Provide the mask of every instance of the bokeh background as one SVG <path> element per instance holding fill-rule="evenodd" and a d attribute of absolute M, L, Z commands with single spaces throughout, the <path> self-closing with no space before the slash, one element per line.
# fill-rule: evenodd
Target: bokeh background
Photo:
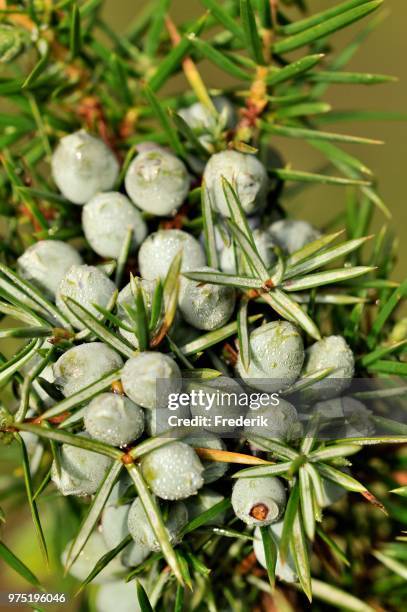
<path fill-rule="evenodd" d="M 407 112 L 407 38 L 406 34 L 407 16 L 407 0 L 387 0 L 384 4 L 388 15 L 361 48 L 346 69 L 354 71 L 368 71 L 399 76 L 400 82 L 373 87 L 359 86 L 331 86 L 326 95 L 326 100 L 336 109 L 360 109 Z M 393 214 L 392 220 L 387 221 L 380 213 L 376 213 L 376 228 L 381 227 L 386 222 L 394 229 L 400 243 L 399 260 L 393 276 L 400 281 L 407 273 L 407 217 L 406 194 L 407 166 L 407 122 L 386 121 L 382 122 L 341 123 L 327 125 L 326 129 L 385 140 L 384 146 L 354 146 L 348 150 L 357 154 L 378 177 L 381 195 Z M 298 218 L 305 218 L 321 228 L 343 208 L 346 195 L 344 188 L 319 186 L 306 189 L 285 203 L 289 213 Z M 7 541 L 18 555 L 22 557 L 41 579 L 50 574 L 37 553 L 37 543 L 33 535 L 31 521 L 25 512 L 16 507 L 15 517 L 11 519 L 12 534 L 8 529 Z M 315 170 L 321 167 L 322 160 L 312 148 L 293 140 L 275 138 L 273 142 L 296 169 Z M 109 24 L 118 32 L 125 30 L 139 11 L 143 9 L 144 0 L 106 0 L 104 12 Z M 64 530 L 74 530 L 75 526 L 70 524 L 70 518 L 62 513 L 56 499 L 54 504 L 43 504 L 40 510 L 46 512 L 43 522 L 50 537 L 58 538 Z M 198 0 L 172 0 L 171 14 L 175 21 L 193 18 L 202 13 L 203 9 Z M 26 589 L 15 574 L 0 563 L 0 589 Z M 203 64 L 202 72 L 208 85 L 215 88 L 225 83 L 224 76 L 207 64 Z M 337 33 L 331 41 L 340 47 L 354 36 L 360 25 L 355 25 L 343 33 Z M 309 0 L 310 12 L 316 12 L 334 4 L 337 0 Z M 69 590 L 72 585 L 68 580 L 51 585 L 56 589 Z M 2 449 L 1 464 L 9 466 L 7 451 Z M 186 84 L 181 76 L 174 87 L 180 91 Z M 0 479 L 4 479 L 9 467 L 1 469 Z M 71 601 L 64 609 L 75 610 L 75 606 Z M 56 541 L 54 551 L 59 551 Z"/>

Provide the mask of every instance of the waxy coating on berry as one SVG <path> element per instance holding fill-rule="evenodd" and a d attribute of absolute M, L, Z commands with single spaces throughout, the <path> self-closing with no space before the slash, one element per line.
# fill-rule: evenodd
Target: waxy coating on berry
<path fill-rule="evenodd" d="M 136 498 L 132 504 L 128 516 L 128 529 L 135 543 L 147 548 L 152 551 L 159 552 L 161 548 L 152 528 L 143 506 L 140 498 Z M 168 511 L 165 525 L 169 539 L 172 545 L 176 545 L 180 540 L 180 533 L 182 529 L 188 521 L 188 512 L 184 502 L 177 502 L 168 506 Z"/>
<path fill-rule="evenodd" d="M 126 192 L 134 203 L 143 210 L 151 214 L 159 216 L 170 216 L 174 215 L 188 194 L 190 183 L 188 172 L 183 162 L 172 154 L 161 149 L 140 152 L 131 163 L 126 173 L 125 182 Z"/>
<path fill-rule="evenodd" d="M 54 298 L 60 283 L 65 275 L 73 265 L 82 265 L 82 259 L 77 250 L 70 245 L 64 242 L 56 240 L 42 240 L 30 246 L 17 260 L 18 271 L 21 276 L 32 283 L 40 289 L 45 291 L 48 296 Z"/>
<path fill-rule="evenodd" d="M 297 328 L 291 323 L 284 321 L 275 321 L 261 326 L 251 332 L 249 341 L 251 357 L 249 367 L 245 368 L 239 353 L 237 364 L 237 372 L 248 385 L 254 388 L 268 392 L 278 391 L 292 384 L 299 377 L 304 360 L 304 351 L 302 338 Z"/>
<path fill-rule="evenodd" d="M 139 210 L 131 203 L 129 199 L 119 192 L 106 192 L 97 194 L 84 205 L 82 212 L 82 226 L 85 236 L 91 247 L 101 257 L 117 259 L 120 255 L 129 230 L 133 230 L 129 253 L 134 253 L 147 234 L 147 226 Z"/>
<path fill-rule="evenodd" d="M 97 592 L 95 601 L 96 607 L 96 612 L 141 612 L 141 608 L 138 600 L 136 583 L 133 579 L 129 582 L 121 581 L 110 582 L 101 585 Z M 139 578 L 137 579 L 141 582 Z"/>
<path fill-rule="evenodd" d="M 167 404 L 169 395 L 180 391 L 182 383 L 181 378 L 181 372 L 177 364 L 170 356 L 159 352 L 145 351 L 129 359 L 124 365 L 121 376 L 121 381 L 126 395 L 137 404 L 144 408 L 153 409 L 165 407 Z"/>
<path fill-rule="evenodd" d="M 75 346 L 63 353 L 55 363 L 53 367 L 56 382 L 62 390 L 63 394 L 67 397 L 79 391 L 101 378 L 102 376 L 120 368 L 123 364 L 122 357 L 111 348 L 100 342 L 93 342 Z"/>
<path fill-rule="evenodd" d="M 280 518 L 284 511 L 286 503 L 286 494 L 285 489 L 282 483 L 278 478 L 272 477 L 261 477 L 257 478 L 241 478 L 237 480 L 233 488 L 231 500 L 234 511 L 237 517 L 249 525 L 265 526 L 275 522 Z"/>
<path fill-rule="evenodd" d="M 268 268 L 276 261 L 276 257 L 272 249 L 275 244 L 270 235 L 266 231 L 259 229 L 254 229 L 252 233 L 253 240 L 260 256 L 266 267 Z M 236 273 L 236 254 L 239 259 L 241 252 L 239 248 L 236 249 L 236 253 L 233 244 L 229 244 L 224 246 L 220 254 L 220 267 L 224 273 L 232 274 Z"/>
<path fill-rule="evenodd" d="M 185 504 L 188 510 L 188 519 L 191 521 L 210 509 L 217 504 L 223 501 L 225 497 L 219 493 L 209 488 L 204 488 L 199 491 L 197 495 L 192 496 L 185 500 Z M 225 518 L 225 512 L 221 512 L 212 519 L 207 521 L 205 524 L 210 525 L 219 525 L 223 523 Z"/>
<path fill-rule="evenodd" d="M 85 580 L 93 569 L 99 560 L 109 551 L 101 533 L 93 531 L 78 557 L 69 569 L 70 574 L 80 581 Z M 103 584 L 119 578 L 123 576 L 125 569 L 122 565 L 116 556 L 109 564 L 104 567 L 98 575 L 91 581 L 96 584 Z M 65 565 L 71 546 L 73 542 L 69 542 L 62 555 L 62 564 Z"/>
<path fill-rule="evenodd" d="M 244 433 L 248 436 L 258 436 L 285 442 L 289 442 L 299 437 L 302 432 L 302 428 L 296 408 L 290 403 L 279 397 L 276 405 L 270 396 L 270 402 L 267 406 L 263 397 L 261 408 L 256 409 L 254 413 L 256 417 L 261 417 L 268 422 L 266 425 L 257 425 L 255 424 L 245 427 Z M 252 448 L 257 448 L 255 444 L 251 443 Z"/>
<path fill-rule="evenodd" d="M 203 476 L 204 468 L 193 448 L 186 443 L 177 441 L 168 444 L 147 454 L 141 461 L 141 467 L 144 478 L 149 485 L 154 494 L 163 499 L 168 500 L 177 500 L 184 499 L 195 494 L 203 486 L 204 482 Z"/>
<path fill-rule="evenodd" d="M 245 214 L 251 214 L 265 207 L 268 182 L 266 170 L 261 162 L 253 155 L 246 154 L 231 150 L 227 150 L 212 155 L 205 168 L 203 178 L 212 198 L 213 205 L 223 216 L 230 217 L 230 210 L 223 189 L 222 176 L 226 179 L 236 191 Z"/>
<path fill-rule="evenodd" d="M 239 401 L 239 398 L 243 392 L 242 388 L 236 380 L 226 376 L 219 376 L 212 380 L 195 382 L 195 381 L 188 382 L 188 392 L 196 391 L 198 395 L 196 401 L 190 406 L 190 410 L 193 417 L 200 417 L 209 416 L 211 420 L 204 428 L 209 431 L 220 434 L 225 433 L 229 433 L 235 429 L 229 422 L 219 422 L 219 418 L 235 419 L 241 416 L 247 410 L 247 406 L 242 406 Z M 203 390 L 203 394 L 199 393 Z"/>
<path fill-rule="evenodd" d="M 102 393 L 91 400 L 85 412 L 84 419 L 85 429 L 93 438 L 114 446 L 122 446 L 126 445 L 140 437 L 144 429 L 144 413 L 142 409 L 128 398 L 110 393 Z"/>
<path fill-rule="evenodd" d="M 296 220 L 284 219 L 275 222 L 269 226 L 268 232 L 275 243 L 284 251 L 289 254 L 291 254 L 320 237 L 320 232 L 307 222 L 302 220 Z"/>
<path fill-rule="evenodd" d="M 332 368 L 332 372 L 322 380 L 314 384 L 310 389 L 306 391 L 309 396 L 315 399 L 328 399 L 340 395 L 349 385 L 354 374 L 355 359 L 352 351 L 344 338 L 338 335 L 334 335 L 325 337 L 311 345 L 306 351 L 303 373 L 303 376 L 310 375 L 318 370 Z"/>
<path fill-rule="evenodd" d="M 107 471 L 111 465 L 111 459 L 101 454 L 68 444 L 62 444 L 60 452 L 60 470 L 59 474 L 55 462 L 52 464 L 51 477 L 56 486 L 63 495 L 75 495 L 80 496 L 91 495 L 95 493 L 104 479 Z M 81 433 L 77 436 L 88 437 L 87 433 Z"/>
<path fill-rule="evenodd" d="M 56 303 L 59 309 L 63 312 L 74 327 L 81 330 L 86 328 L 85 324 L 76 316 L 72 314 L 65 302 L 64 298 L 70 298 L 77 302 L 98 318 L 102 317 L 93 304 L 96 304 L 102 307 L 107 307 L 116 289 L 114 284 L 103 271 L 96 267 L 87 265 L 73 265 L 62 279 L 59 285 L 56 297 Z"/>
<path fill-rule="evenodd" d="M 181 271 L 186 271 L 198 268 L 205 265 L 205 255 L 202 247 L 194 237 L 184 231 L 175 229 L 160 230 L 149 235 L 141 245 L 138 256 L 140 273 L 143 278 L 150 280 L 161 279 L 165 278 L 173 260 L 178 253 L 182 251 L 182 256 Z"/>
<path fill-rule="evenodd" d="M 102 140 L 89 134 L 84 130 L 80 130 L 62 138 L 52 156 L 51 162 L 53 178 L 61 193 L 74 204 L 84 204 L 92 198 L 96 193 L 109 190 L 113 187 L 119 172 L 119 165 L 114 155 Z"/>
<path fill-rule="evenodd" d="M 191 325 L 199 329 L 209 331 L 217 329 L 227 323 L 233 313 L 235 305 L 235 292 L 234 288 L 191 280 L 183 276 L 180 283 L 179 300 L 179 308 L 185 320 Z M 214 268 L 206 267 L 202 267 L 195 270 L 202 272 L 217 272 Z"/>

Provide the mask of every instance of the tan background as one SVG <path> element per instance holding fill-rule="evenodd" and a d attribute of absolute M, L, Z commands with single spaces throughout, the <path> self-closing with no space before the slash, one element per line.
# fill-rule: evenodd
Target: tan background
<path fill-rule="evenodd" d="M 333 86 L 328 91 L 325 98 L 336 109 L 362 108 L 372 110 L 395 110 L 407 112 L 407 0 L 384 0 L 384 8 L 389 14 L 361 48 L 346 69 L 356 71 L 366 71 L 397 75 L 401 82 L 370 87 L 364 86 Z M 395 275 L 399 280 L 407 271 L 407 236 L 406 232 L 407 218 L 406 195 L 407 161 L 407 124 L 398 122 L 369 122 L 359 123 L 342 123 L 326 125 L 326 129 L 361 135 L 385 140 L 385 146 L 367 146 L 355 145 L 347 149 L 363 161 L 378 175 L 381 194 L 393 214 L 393 219 L 390 223 L 396 230 L 400 243 L 400 256 Z M 321 225 L 334 216 L 335 211 L 342 210 L 346 191 L 342 188 L 325 186 L 309 189 L 288 204 L 291 214 L 311 220 L 315 223 Z M 322 159 L 307 145 L 298 146 L 298 142 L 285 139 L 276 141 L 285 158 L 291 161 L 294 168 L 314 170 L 320 167 Z M 125 29 L 145 3 L 139 0 L 106 0 L 105 14 L 111 26 L 118 31 Z M 171 14 L 176 21 L 195 17 L 204 11 L 198 0 L 172 0 Z M 344 42 L 351 39 L 361 27 L 359 23 L 332 37 L 332 42 L 340 48 Z M 219 80 L 220 73 L 206 65 L 202 71 L 209 86 L 219 86 L 225 79 Z M 315 12 L 336 4 L 338 0 L 309 0 L 310 12 Z M 379 227 L 386 221 L 380 213 L 376 215 L 375 227 Z"/>

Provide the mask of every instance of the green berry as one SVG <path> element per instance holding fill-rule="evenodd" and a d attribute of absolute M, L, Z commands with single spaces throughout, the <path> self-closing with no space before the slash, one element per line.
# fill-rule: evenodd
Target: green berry
<path fill-rule="evenodd" d="M 125 364 L 122 371 L 121 380 L 126 395 L 136 403 L 144 408 L 153 409 L 165 407 L 167 404 L 169 394 L 179 392 L 181 388 L 181 373 L 179 368 L 175 361 L 169 356 L 159 352 L 145 351 L 129 359 Z"/>
<path fill-rule="evenodd" d="M 190 106 L 179 109 L 178 113 L 191 128 L 195 130 L 208 130 L 213 131 L 216 127 L 216 118 L 210 110 L 200 102 L 196 102 Z M 234 108 L 230 101 L 225 96 L 215 96 L 212 100 L 213 103 L 220 116 L 225 127 L 231 128 L 233 126 L 235 118 L 235 113 Z"/>
<path fill-rule="evenodd" d="M 96 606 L 96 612 L 141 612 L 141 608 L 138 601 L 136 581 L 132 580 L 129 582 L 121 581 L 111 582 L 101 585 L 97 593 L 95 602 Z M 140 581 L 138 576 L 138 581 Z"/>
<path fill-rule="evenodd" d="M 289 254 L 291 254 L 320 237 L 320 232 L 307 222 L 300 220 L 293 220 L 283 219 L 270 225 L 268 232 L 276 244 L 284 251 Z"/>
<path fill-rule="evenodd" d="M 40 289 L 45 291 L 48 296 L 54 298 L 61 281 L 70 268 L 74 265 L 82 265 L 82 259 L 78 252 L 73 247 L 66 243 L 56 240 L 42 240 L 35 243 L 27 249 L 17 260 L 18 271 L 21 276 L 35 285 Z"/>
<path fill-rule="evenodd" d="M 250 335 L 250 346 L 251 356 L 248 368 L 244 366 L 239 353 L 237 364 L 237 372 L 248 385 L 257 389 L 269 392 L 277 391 L 290 385 L 299 377 L 304 359 L 304 350 L 301 336 L 297 328 L 291 323 L 284 321 L 275 321 L 258 327 Z"/>
<path fill-rule="evenodd" d="M 128 283 L 119 293 L 117 300 L 117 315 L 123 323 L 130 327 L 134 327 L 134 322 L 130 317 L 124 306 L 135 307 L 135 297 L 132 290 L 131 283 Z M 139 288 L 140 287 L 147 313 L 150 314 L 153 296 L 157 283 L 154 281 L 142 279 L 137 279 Z M 139 346 L 137 335 L 133 332 L 120 328 L 120 334 L 136 348 Z"/>
<path fill-rule="evenodd" d="M 181 271 L 188 271 L 205 265 L 205 255 L 203 249 L 197 240 L 189 234 L 181 230 L 173 229 L 168 230 L 160 230 L 149 235 L 142 244 L 139 251 L 139 265 L 140 273 L 143 278 L 151 280 L 160 279 L 164 279 L 175 256 L 182 250 L 182 256 Z"/>
<path fill-rule="evenodd" d="M 130 249 L 130 253 L 134 253 L 147 234 L 147 226 L 139 210 L 125 196 L 118 192 L 97 193 L 84 207 L 82 213 L 82 225 L 85 236 L 91 247 L 101 257 L 117 259 L 120 255 L 129 230 L 132 229 L 132 237 Z"/>
<path fill-rule="evenodd" d="M 374 435 L 375 431 L 375 427 L 372 418 L 372 411 L 366 408 L 363 403 L 351 397 L 338 397 L 317 403 L 313 408 L 314 412 L 319 414 L 328 425 L 333 422 L 337 424 L 333 434 L 339 437 L 368 437 Z M 338 429 L 342 423 L 344 427 L 344 432 Z"/>
<path fill-rule="evenodd" d="M 264 401 L 259 409 L 251 411 L 250 415 L 254 417 L 264 417 L 267 421 L 267 426 L 253 425 L 245 428 L 245 433 L 248 437 L 253 436 L 259 436 L 284 442 L 288 442 L 299 437 L 302 431 L 302 427 L 298 417 L 297 409 L 290 403 L 278 397 L 278 404 L 274 405 L 270 396 L 270 405 L 265 405 Z M 256 449 L 256 444 L 252 443 L 252 447 Z"/>
<path fill-rule="evenodd" d="M 203 475 L 204 468 L 193 448 L 183 442 L 176 441 L 168 444 L 149 453 L 141 459 L 141 465 L 142 472 L 144 477 L 154 494 L 163 499 L 168 500 L 177 500 L 184 499 L 195 494 L 204 484 Z"/>
<path fill-rule="evenodd" d="M 78 557 L 69 569 L 70 574 L 80 581 L 85 580 L 93 569 L 102 556 L 106 554 L 109 550 L 100 532 L 93 532 L 86 543 Z M 124 569 L 117 556 L 109 564 L 105 566 L 101 572 L 93 579 L 93 583 L 100 584 L 114 580 L 122 576 Z M 62 563 L 65 565 L 72 542 L 70 542 L 66 547 L 62 555 Z"/>
<path fill-rule="evenodd" d="M 230 213 L 226 198 L 223 190 L 222 177 L 228 180 L 236 191 L 245 213 L 250 214 L 264 208 L 266 201 L 268 180 L 266 171 L 262 163 L 253 155 L 245 154 L 231 150 L 226 150 L 211 156 L 205 168 L 203 177 L 206 185 L 212 197 L 213 204 L 222 215 L 229 217 Z"/>
<path fill-rule="evenodd" d="M 156 552 L 161 550 L 160 545 L 155 535 L 143 506 L 140 498 L 136 498 L 131 506 L 128 517 L 128 529 L 135 543 Z M 180 540 L 180 533 L 182 529 L 186 524 L 188 520 L 188 512 L 184 502 L 176 502 L 168 507 L 167 517 L 165 523 L 165 525 L 169 539 L 172 545 L 178 544 Z"/>
<path fill-rule="evenodd" d="M 118 175 L 119 169 L 118 162 L 113 154 L 103 141 L 90 135 L 85 130 L 81 130 L 62 138 L 52 156 L 51 164 L 53 177 L 61 193 L 69 200 L 75 204 L 83 204 L 90 200 L 97 192 L 111 190 Z"/>
<path fill-rule="evenodd" d="M 226 450 L 226 447 L 222 439 L 214 434 L 205 431 L 200 434 L 191 435 L 184 439 L 184 441 L 194 448 L 202 448 L 218 450 Z M 211 483 L 223 477 L 228 470 L 229 464 L 225 462 L 209 461 L 200 460 L 204 467 L 203 477 L 205 485 Z"/>
<path fill-rule="evenodd" d="M 179 307 L 184 318 L 189 324 L 199 329 L 207 331 L 218 329 L 227 323 L 233 313 L 235 305 L 235 292 L 234 288 L 208 283 L 203 283 L 182 277 L 180 285 L 179 300 Z M 198 271 L 207 271 L 216 272 L 215 268 L 205 267 L 197 268 Z"/>
<path fill-rule="evenodd" d="M 189 192 L 190 180 L 186 167 L 182 161 L 167 151 L 158 148 L 154 150 L 139 153 L 129 166 L 125 178 L 125 185 L 126 191 L 133 202 L 141 209 L 151 214 L 159 216 L 173 216 L 181 205 Z"/>
<path fill-rule="evenodd" d="M 326 399 L 340 395 L 349 385 L 354 373 L 354 356 L 352 351 L 342 336 L 337 335 L 325 337 L 321 340 L 314 343 L 306 351 L 306 355 L 303 374 L 305 376 L 310 375 L 316 371 L 328 368 L 333 368 L 332 372 L 322 380 L 314 384 L 307 393 L 307 396 L 319 399 Z"/>
<path fill-rule="evenodd" d="M 64 353 L 56 362 L 53 367 L 53 371 L 56 379 L 56 383 L 62 390 L 63 394 L 67 397 L 81 390 L 101 378 L 102 376 L 120 368 L 124 364 L 119 354 L 106 345 L 100 342 L 93 342 L 75 346 Z"/>
<path fill-rule="evenodd" d="M 278 548 L 280 543 L 283 527 L 283 521 L 280 521 L 268 527 L 269 532 L 277 548 L 277 557 L 275 571 L 277 578 L 288 583 L 294 583 L 298 581 L 297 575 L 296 574 L 294 561 L 290 552 L 288 552 L 287 559 L 283 562 L 279 553 Z M 254 534 L 254 541 L 253 546 L 255 555 L 258 561 L 263 568 L 267 569 L 266 555 L 265 554 L 260 528 L 256 527 Z"/>
<path fill-rule="evenodd" d="M 103 271 L 94 266 L 82 265 L 73 265 L 62 279 L 59 285 L 56 296 L 56 304 L 65 315 L 75 328 L 82 330 L 86 329 L 86 325 L 70 311 L 65 303 L 64 298 L 69 297 L 84 307 L 91 313 L 98 318 L 102 316 L 97 310 L 94 305 L 96 304 L 102 307 L 107 307 L 112 298 L 116 288 L 114 284 Z"/>
<path fill-rule="evenodd" d="M 193 520 L 225 499 L 224 496 L 209 488 L 205 488 L 200 490 L 198 494 L 187 499 L 185 502 L 188 512 L 189 521 Z M 221 512 L 212 519 L 204 523 L 207 525 L 219 525 L 223 523 L 225 518 L 225 512 Z"/>
<path fill-rule="evenodd" d="M 144 429 L 144 413 L 142 409 L 126 397 L 111 393 L 102 393 L 94 398 L 87 407 L 84 417 L 84 423 L 86 431 L 94 438 L 111 445 L 116 446 L 124 446 L 140 437 Z"/>
<path fill-rule="evenodd" d="M 53 481 L 59 490 L 64 496 L 71 495 L 83 496 L 87 495 L 91 495 L 95 493 L 104 479 L 107 471 L 111 465 L 111 459 L 101 454 L 68 444 L 62 444 L 60 452 L 60 471 L 54 461 L 52 466 L 51 477 Z M 87 433 L 79 433 L 78 436 L 84 437 L 88 437 Z"/>
<path fill-rule="evenodd" d="M 260 526 L 269 525 L 278 521 L 284 511 L 286 503 L 286 494 L 285 489 L 282 483 L 278 478 L 272 477 L 260 477 L 258 478 L 241 478 L 237 480 L 233 488 L 231 500 L 234 512 L 245 524 Z"/>

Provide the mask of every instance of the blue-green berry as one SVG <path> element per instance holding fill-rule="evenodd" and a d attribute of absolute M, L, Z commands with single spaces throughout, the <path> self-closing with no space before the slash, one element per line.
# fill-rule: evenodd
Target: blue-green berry
<path fill-rule="evenodd" d="M 147 226 L 139 210 L 131 203 L 129 199 L 119 192 L 97 193 L 82 209 L 82 225 L 85 236 L 91 247 L 101 257 L 117 259 L 120 255 L 129 230 L 133 231 L 129 253 L 133 253 L 145 238 L 147 234 Z"/>
<path fill-rule="evenodd" d="M 199 282 L 182 277 L 180 285 L 179 298 L 179 308 L 185 320 L 191 325 L 199 329 L 207 331 L 214 330 L 225 325 L 230 318 L 234 310 L 235 304 L 235 292 L 234 288 L 220 285 Z M 215 268 L 205 267 L 201 267 L 196 271 L 207 272 L 216 272 Z"/>
<path fill-rule="evenodd" d="M 211 156 L 205 168 L 203 178 L 211 196 L 213 204 L 222 215 L 230 217 L 230 210 L 223 189 L 222 176 L 235 188 L 245 214 L 251 214 L 264 208 L 266 201 L 268 181 L 265 167 L 255 156 L 231 150 L 226 150 Z"/>
<path fill-rule="evenodd" d="M 206 431 L 199 434 L 193 434 L 184 439 L 184 441 L 194 448 L 204 448 L 225 451 L 226 447 L 222 439 L 213 433 L 212 433 Z M 211 483 L 223 477 L 228 470 L 229 464 L 225 462 L 209 461 L 200 460 L 204 467 L 203 477 L 205 485 Z"/>
<path fill-rule="evenodd" d="M 295 568 L 295 564 L 291 552 L 288 552 L 287 558 L 283 561 L 278 551 L 282 533 L 284 521 L 280 521 L 268 527 L 271 536 L 277 548 L 277 555 L 275 571 L 277 578 L 288 583 L 294 583 L 298 581 L 298 579 Z M 254 541 L 253 546 L 255 555 L 257 560 L 263 568 L 267 569 L 266 555 L 265 554 L 260 528 L 256 527 L 254 534 Z"/>
<path fill-rule="evenodd" d="M 116 446 L 122 446 L 126 445 L 140 437 L 144 429 L 144 411 L 137 405 L 126 397 L 111 393 L 102 393 L 91 400 L 86 410 L 84 417 L 84 423 L 86 431 L 94 438 L 111 445 Z"/>
<path fill-rule="evenodd" d="M 125 178 L 125 186 L 127 194 L 138 207 L 151 214 L 159 216 L 170 216 L 174 215 L 183 202 L 189 190 L 190 180 L 187 170 L 183 162 L 172 154 L 161 149 L 156 149 L 139 153 L 129 166 Z"/>
<path fill-rule="evenodd" d="M 129 315 L 126 309 L 126 306 L 135 307 L 135 297 L 132 288 L 131 283 L 128 283 L 119 293 L 117 300 L 117 315 L 126 326 L 134 328 L 134 322 Z M 154 292 L 157 284 L 156 281 L 141 279 L 137 279 L 137 285 L 140 287 L 147 313 L 150 314 Z M 137 349 L 139 345 L 136 333 L 123 328 L 119 328 L 120 333 L 129 343 Z"/>
<path fill-rule="evenodd" d="M 86 325 L 77 317 L 71 313 L 66 304 L 64 298 L 70 298 L 84 307 L 91 313 L 99 319 L 102 315 L 97 310 L 94 305 L 96 304 L 102 307 L 107 307 L 112 298 L 116 288 L 114 284 L 102 270 L 94 266 L 84 265 L 73 265 L 60 281 L 56 296 L 56 301 L 57 305 L 74 327 L 81 330 L 86 329 Z"/>
<path fill-rule="evenodd" d="M 95 606 L 96 604 L 96 612 L 141 612 L 141 608 L 138 599 L 136 581 L 132 580 L 129 582 L 121 581 L 110 582 L 100 586 L 96 595 Z M 139 578 L 138 581 L 142 582 Z"/>
<path fill-rule="evenodd" d="M 63 195 L 74 204 L 83 204 L 90 200 L 96 193 L 112 189 L 118 175 L 119 167 L 117 160 L 111 151 L 103 141 L 90 135 L 85 130 L 81 130 L 62 138 L 52 156 L 51 164 L 54 181 Z"/>
<path fill-rule="evenodd" d="M 80 581 L 85 580 L 93 569 L 99 560 L 109 551 L 101 533 L 94 531 L 89 538 L 78 557 L 69 569 L 70 574 Z M 120 578 L 123 574 L 124 569 L 118 557 L 115 557 L 109 564 L 105 566 L 101 572 L 93 579 L 93 583 L 98 584 L 106 583 Z M 65 565 L 72 542 L 69 542 L 62 555 L 62 563 Z"/>
<path fill-rule="evenodd" d="M 263 426 L 254 424 L 246 427 L 244 431 L 246 436 L 258 436 L 285 442 L 289 442 L 299 437 L 302 431 L 302 427 L 298 415 L 296 408 L 290 403 L 281 398 L 278 398 L 278 404 L 274 406 L 274 402 L 270 396 L 270 402 L 267 406 L 263 400 L 262 405 L 259 409 L 251 411 L 251 416 L 256 417 L 262 417 L 267 421 L 267 425 Z M 251 443 L 254 448 L 256 444 Z"/>
<path fill-rule="evenodd" d="M 141 245 L 138 256 L 140 273 L 143 278 L 151 280 L 160 279 L 165 279 L 166 275 L 175 256 L 181 251 L 182 255 L 181 271 L 186 271 L 198 268 L 205 265 L 205 255 L 202 247 L 198 241 L 188 233 L 181 230 L 173 229 L 168 230 L 160 230 L 149 235 Z"/>
<path fill-rule="evenodd" d="M 45 291 L 48 296 L 54 298 L 61 281 L 70 268 L 74 265 L 82 265 L 82 259 L 78 252 L 70 245 L 64 242 L 56 240 L 42 240 L 35 243 L 27 249 L 17 260 L 18 271 L 21 276 L 35 285 L 40 289 Z"/>
<path fill-rule="evenodd" d="M 175 361 L 168 355 L 159 352 L 145 351 L 129 359 L 125 364 L 122 371 L 121 380 L 126 395 L 136 403 L 144 408 L 153 409 L 166 407 L 169 394 L 179 392 L 181 388 L 181 372 Z"/>
<path fill-rule="evenodd" d="M 199 491 L 197 495 L 188 498 L 185 502 L 188 512 L 189 521 L 193 520 L 216 505 L 224 500 L 224 496 L 209 488 L 204 488 Z M 214 518 L 206 522 L 206 525 L 219 525 L 223 523 L 225 518 L 225 512 L 223 511 L 215 516 Z"/>
<path fill-rule="evenodd" d="M 106 345 L 100 342 L 93 342 L 75 346 L 64 353 L 56 362 L 53 367 L 55 377 L 55 381 L 62 390 L 63 394 L 67 397 L 81 390 L 99 379 L 104 375 L 114 371 L 122 366 L 123 362 L 119 354 Z"/>
<path fill-rule="evenodd" d="M 187 107 L 179 109 L 178 113 L 191 128 L 195 130 L 214 130 L 217 124 L 216 117 L 209 109 L 208 107 L 199 102 L 197 102 Z M 232 128 L 235 118 L 236 118 L 234 108 L 230 101 L 225 96 L 216 96 L 211 100 L 220 116 L 220 120 L 224 127 Z"/>
<path fill-rule="evenodd" d="M 142 458 L 141 463 L 142 472 L 144 477 L 154 494 L 163 499 L 168 500 L 177 500 L 184 499 L 197 493 L 204 483 L 203 476 L 204 468 L 193 448 L 184 442 L 175 441 L 150 452 Z"/>
<path fill-rule="evenodd" d="M 52 480 L 59 490 L 64 496 L 71 495 L 83 496 L 87 495 L 91 495 L 95 493 L 104 479 L 107 471 L 111 465 L 111 459 L 104 455 L 68 444 L 62 444 L 60 452 L 60 471 L 54 461 L 52 466 L 51 475 Z M 87 433 L 81 433 L 77 436 L 88 437 Z"/>
<path fill-rule="evenodd" d="M 153 530 L 140 498 L 136 498 L 131 506 L 128 517 L 128 529 L 135 543 L 156 552 L 162 550 Z M 180 533 L 182 529 L 188 521 L 188 512 L 184 502 L 177 502 L 169 506 L 165 526 L 171 544 L 176 545 L 180 540 Z"/>
<path fill-rule="evenodd" d="M 274 242 L 284 251 L 289 254 L 291 254 L 302 248 L 307 244 L 315 240 L 321 236 L 320 232 L 307 222 L 300 220 L 292 220 L 284 219 L 270 224 L 269 233 Z"/>
<path fill-rule="evenodd" d="M 257 389 L 272 392 L 283 389 L 293 383 L 299 377 L 304 360 L 304 350 L 302 338 L 298 330 L 292 323 L 284 321 L 276 321 L 260 326 L 250 334 L 250 351 L 251 355 L 249 366 L 245 367 L 239 353 L 237 364 L 237 372 L 248 385 Z"/>
<path fill-rule="evenodd" d="M 303 376 L 307 376 L 319 370 L 329 368 L 333 369 L 331 373 L 322 380 L 314 384 L 307 392 L 307 396 L 323 400 L 338 396 L 349 386 L 354 373 L 354 366 L 355 362 L 353 353 L 346 341 L 342 336 L 336 335 L 325 337 L 311 345 L 306 351 L 306 356 L 304 365 Z"/>
<path fill-rule="evenodd" d="M 231 500 L 235 515 L 248 525 L 263 526 L 277 522 L 282 515 L 284 511 L 286 503 L 286 494 L 285 489 L 282 483 L 278 478 L 272 477 L 262 477 L 256 478 L 241 478 L 237 480 L 233 488 Z"/>

